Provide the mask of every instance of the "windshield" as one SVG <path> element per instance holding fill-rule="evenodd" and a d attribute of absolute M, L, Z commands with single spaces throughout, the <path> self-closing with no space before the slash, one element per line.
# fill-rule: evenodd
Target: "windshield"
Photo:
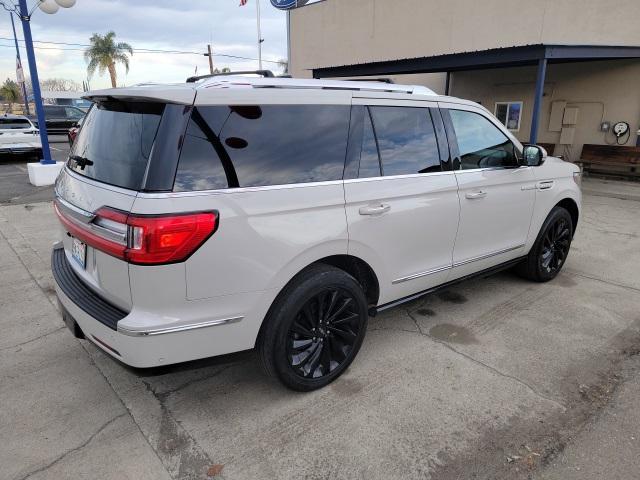
<path fill-rule="evenodd" d="M 0 129 L 27 129 L 31 128 L 31 124 L 27 119 L 13 118 L 0 118 Z"/>
<path fill-rule="evenodd" d="M 71 151 L 68 164 L 69 168 L 82 175 L 104 183 L 128 189 L 137 190 L 141 189 L 146 169 L 164 108 L 164 104 L 141 102 L 106 101 L 94 105 L 87 114 Z"/>

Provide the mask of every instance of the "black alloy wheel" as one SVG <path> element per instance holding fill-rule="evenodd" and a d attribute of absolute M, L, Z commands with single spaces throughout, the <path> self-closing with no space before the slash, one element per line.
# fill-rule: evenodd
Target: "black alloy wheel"
<path fill-rule="evenodd" d="M 551 225 L 544 236 L 541 251 L 539 258 L 540 266 L 547 274 L 554 274 L 559 271 L 565 260 L 568 254 L 571 241 L 571 227 L 565 218 L 559 218 L 555 223 Z"/>
<path fill-rule="evenodd" d="M 290 365 L 296 374 L 305 378 L 317 378 L 328 375 L 349 357 L 357 339 L 360 328 L 360 315 L 357 310 L 357 301 L 349 292 L 335 288 L 327 288 L 312 297 L 305 303 L 297 314 L 289 330 L 287 343 L 288 350 L 287 355 Z"/>
<path fill-rule="evenodd" d="M 311 391 L 325 386 L 340 376 L 354 360 L 364 340 L 368 321 L 368 303 L 361 284 L 345 271 L 326 264 L 314 264 L 295 276 L 280 293 L 271 307 L 261 328 L 256 345 L 262 365 L 268 374 L 277 377 L 286 387 L 299 391 Z"/>
<path fill-rule="evenodd" d="M 573 237 L 574 225 L 570 214 L 564 207 L 556 206 L 551 211 L 545 220 L 533 245 L 527 256 L 516 268 L 517 273 L 527 279 L 539 282 L 545 282 L 553 279 L 559 273 L 567 259 Z"/>

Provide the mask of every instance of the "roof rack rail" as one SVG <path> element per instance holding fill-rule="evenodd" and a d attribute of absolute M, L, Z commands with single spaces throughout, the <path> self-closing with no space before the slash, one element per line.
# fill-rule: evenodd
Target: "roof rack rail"
<path fill-rule="evenodd" d="M 198 81 L 203 79 L 221 76 L 245 75 L 250 74 L 254 74 L 259 75 L 265 78 L 274 78 L 275 76 L 272 71 L 268 70 L 256 70 L 252 71 L 246 71 L 224 72 L 204 75 L 198 76 L 194 76 L 187 78 L 186 83 L 194 83 Z"/>
<path fill-rule="evenodd" d="M 369 79 L 365 78 L 359 78 L 355 79 L 349 79 L 349 81 L 364 82 L 377 82 L 389 84 L 395 84 L 394 80 L 390 78 L 373 78 Z"/>

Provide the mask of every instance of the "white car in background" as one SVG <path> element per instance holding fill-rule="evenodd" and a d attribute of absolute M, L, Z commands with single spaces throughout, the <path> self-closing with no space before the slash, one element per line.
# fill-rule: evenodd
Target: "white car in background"
<path fill-rule="evenodd" d="M 540 282 L 552 280 L 564 265 L 580 214 L 581 199 L 579 167 L 547 155 L 541 147 L 521 144 L 487 109 L 470 101 L 438 95 L 424 87 L 375 83 L 229 76 L 200 79 L 185 84 L 140 86 L 87 93 L 95 105 L 89 112 L 56 184 L 55 210 L 63 227 L 63 241 L 53 249 L 52 267 L 64 319 L 77 336 L 87 338 L 116 359 L 136 367 L 153 367 L 256 348 L 267 371 L 295 390 L 314 390 L 330 383 L 350 365 L 363 342 L 369 316 L 468 278 L 515 266 L 524 277 Z"/>
<path fill-rule="evenodd" d="M 39 158 L 42 156 L 42 147 L 38 129 L 33 124 L 26 116 L 9 114 L 5 114 L 0 117 L 0 155 L 4 154 L 27 155 Z"/>

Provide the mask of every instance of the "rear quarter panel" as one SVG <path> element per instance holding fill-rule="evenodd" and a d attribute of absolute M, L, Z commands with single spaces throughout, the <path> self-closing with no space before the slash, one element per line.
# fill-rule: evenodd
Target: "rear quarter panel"
<path fill-rule="evenodd" d="M 137 213 L 164 213 L 215 210 L 219 212 L 219 228 L 185 263 L 186 299 L 193 300 L 274 289 L 278 291 L 297 273 L 311 263 L 329 255 L 346 254 L 348 246 L 347 226 L 344 208 L 344 193 L 342 181 L 319 183 L 268 187 L 231 189 L 226 191 L 167 194 L 163 197 L 141 195 L 134 204 L 133 211 Z"/>

